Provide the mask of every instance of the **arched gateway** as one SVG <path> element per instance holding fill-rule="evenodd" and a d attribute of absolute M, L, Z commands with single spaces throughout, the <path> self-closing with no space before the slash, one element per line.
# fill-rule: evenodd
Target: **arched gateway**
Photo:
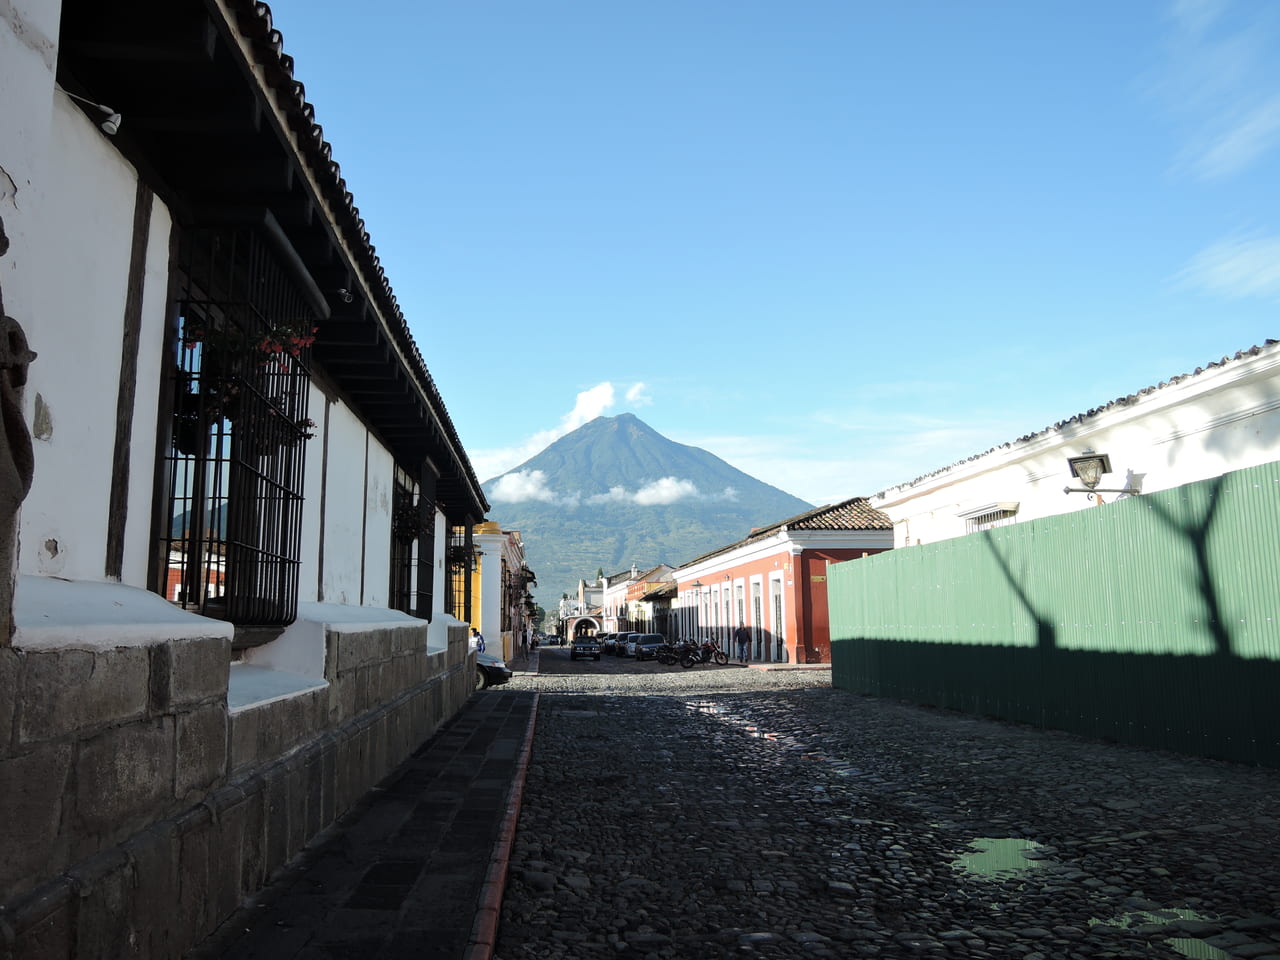
<path fill-rule="evenodd" d="M 567 622 L 566 632 L 570 640 L 583 636 L 598 635 L 601 631 L 602 623 L 596 618 L 587 616 L 571 617 Z"/>

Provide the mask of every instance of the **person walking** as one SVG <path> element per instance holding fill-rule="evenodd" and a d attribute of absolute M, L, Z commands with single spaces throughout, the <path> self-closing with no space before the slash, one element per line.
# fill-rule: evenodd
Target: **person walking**
<path fill-rule="evenodd" d="M 527 628 L 523 630 L 521 637 L 521 653 L 523 658 L 527 660 L 529 655 L 529 632 Z"/>
<path fill-rule="evenodd" d="M 476 627 L 471 627 L 471 646 L 475 651 L 482 652 L 485 650 L 485 640 Z"/>
<path fill-rule="evenodd" d="M 750 654 L 751 632 L 741 620 L 739 626 L 734 633 L 734 638 L 737 648 L 737 654 L 738 662 L 745 664 L 749 662 Z"/>

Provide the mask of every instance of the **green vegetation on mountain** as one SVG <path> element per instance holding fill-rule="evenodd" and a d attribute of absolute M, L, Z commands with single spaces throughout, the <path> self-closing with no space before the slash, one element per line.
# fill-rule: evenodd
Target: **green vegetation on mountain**
<path fill-rule="evenodd" d="M 534 598 L 551 609 L 563 593 L 574 593 L 578 579 L 591 579 L 599 568 L 609 575 L 636 565 L 642 570 L 662 562 L 675 566 L 747 536 L 751 530 L 809 510 L 813 505 L 753 478 L 702 449 L 672 442 L 631 414 L 598 418 L 560 439 L 520 466 L 482 484 L 492 507 L 487 518 L 521 532 L 529 564 L 539 579 Z"/>

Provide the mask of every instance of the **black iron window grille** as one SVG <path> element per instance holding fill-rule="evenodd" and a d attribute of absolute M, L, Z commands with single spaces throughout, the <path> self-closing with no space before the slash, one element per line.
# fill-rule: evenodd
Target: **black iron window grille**
<path fill-rule="evenodd" d="M 177 341 L 171 376 L 173 408 L 165 490 L 168 502 L 158 547 L 165 597 L 189 610 L 248 626 L 275 626 L 290 623 L 296 617 L 306 442 L 315 426 L 307 416 L 309 348 L 317 332 L 315 314 L 253 227 L 185 230 L 180 245 Z"/>
<path fill-rule="evenodd" d="M 389 606 L 409 614 L 417 614 L 415 592 L 418 570 L 417 553 L 424 530 L 421 507 L 418 501 L 417 486 L 406 471 L 397 466 L 395 470 L 391 540 Z"/>
<path fill-rule="evenodd" d="M 512 630 L 514 621 L 513 605 L 517 603 L 521 594 L 517 591 L 523 587 L 522 583 L 518 586 L 515 578 L 505 558 L 503 558 L 501 576 L 503 587 L 503 597 L 501 617 L 501 628 L 504 632 Z"/>

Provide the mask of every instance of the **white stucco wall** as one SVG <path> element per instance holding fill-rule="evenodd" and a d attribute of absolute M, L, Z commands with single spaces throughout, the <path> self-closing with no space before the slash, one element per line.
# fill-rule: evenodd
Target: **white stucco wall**
<path fill-rule="evenodd" d="M 136 176 L 99 129 L 60 93 L 54 97 L 48 157 L 40 174 L 45 185 L 38 228 L 30 233 L 36 255 L 24 265 L 28 282 L 34 275 L 38 299 L 24 327 L 38 358 L 32 365 L 25 395 L 28 423 L 34 425 L 35 481 L 21 513 L 19 572 L 86 580 L 105 579 L 105 544 L 114 452 L 124 314 L 133 224 Z M 155 419 L 167 282 L 169 216 L 161 204 L 155 203 L 148 252 L 137 395 L 134 418 L 124 582 L 145 586 L 156 426 Z"/>
<path fill-rule="evenodd" d="M 445 592 L 446 570 L 444 558 L 448 532 L 448 524 L 445 516 L 437 511 L 434 515 L 435 542 L 436 548 L 433 560 L 433 607 L 428 636 L 428 646 L 430 650 L 438 650 L 447 648 L 449 626 L 458 622 L 451 616 L 445 615 Z"/>
<path fill-rule="evenodd" d="M 47 188 L 43 174 L 49 149 L 49 129 L 61 4 L 55 0 L 12 0 L 0 6 L 0 91 L 4 91 L 4 105 L 0 112 L 0 216 L 12 247 L 0 261 L 0 284 L 7 313 L 27 329 L 39 306 L 40 281 L 27 267 L 40 257 L 33 234 L 40 227 L 42 198 Z"/>
<path fill-rule="evenodd" d="M 365 529 L 364 584 L 363 605 L 387 606 L 389 602 L 391 533 L 391 524 L 395 466 L 393 456 L 375 440 L 371 438 L 368 453 L 368 480 L 365 504 Z"/>
<path fill-rule="evenodd" d="M 389 600 L 390 548 L 394 459 L 353 413 L 341 403 L 330 404 L 326 465 L 324 440 L 319 436 L 308 442 L 316 445 L 308 450 L 307 502 L 304 513 L 304 540 L 311 555 L 304 562 L 303 580 L 314 586 L 317 576 L 316 555 L 319 541 L 319 473 L 326 470 L 328 490 L 325 500 L 323 602 L 385 607 Z M 323 426 L 325 400 L 314 391 L 310 401 L 311 417 Z M 301 595 L 314 600 L 315 592 L 313 586 Z"/>
<path fill-rule="evenodd" d="M 329 603 L 360 604 L 360 580 L 362 553 L 363 517 L 358 505 L 364 503 L 365 447 L 368 431 L 348 409 L 341 405 L 333 405 L 330 410 L 327 462 L 325 466 L 328 486 L 324 532 L 325 564 L 323 575 L 323 601 Z M 319 500 L 308 498 L 304 515 L 309 523 L 318 523 Z M 318 471 L 322 466 L 318 450 L 316 458 L 308 461 L 308 472 Z"/>
<path fill-rule="evenodd" d="M 1088 450 L 1109 455 L 1113 473 L 1104 476 L 1098 488 L 1125 488 L 1132 477 L 1147 494 L 1280 458 L 1280 343 L 1115 405 L 1090 417 L 1055 428 L 920 479 L 883 491 L 871 498 L 871 505 L 886 512 L 895 523 L 895 546 L 901 547 L 963 535 L 967 531 L 963 513 L 994 503 L 1017 503 L 1017 522 L 1094 507 L 1084 493 L 1063 494 L 1063 488 L 1082 486 L 1070 473 L 1067 459 Z M 1106 503 L 1123 495 L 1103 492 Z"/>

